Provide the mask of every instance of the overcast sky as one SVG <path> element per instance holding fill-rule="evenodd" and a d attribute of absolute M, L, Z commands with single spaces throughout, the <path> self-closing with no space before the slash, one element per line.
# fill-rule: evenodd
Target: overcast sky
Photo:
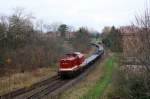
<path fill-rule="evenodd" d="M 113 25 L 117 26 L 126 25 L 130 24 L 133 19 L 134 19 L 134 15 L 138 12 L 143 10 L 145 5 L 148 0 L 0 0 L 0 14 L 11 14 L 13 8 L 20 7 L 25 8 L 27 12 L 32 12 L 34 16 L 38 19 L 41 19 L 48 23 L 56 22 L 60 22 L 68 24 L 76 27 L 83 26 L 87 26 L 87 27 L 95 29 L 99 31 L 105 26 L 109 26 Z"/>

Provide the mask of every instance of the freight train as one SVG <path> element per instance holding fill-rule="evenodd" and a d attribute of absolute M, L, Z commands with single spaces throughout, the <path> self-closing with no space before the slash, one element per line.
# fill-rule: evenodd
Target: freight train
<path fill-rule="evenodd" d="M 91 65 L 92 64 L 100 57 L 103 55 L 104 51 L 103 46 L 98 44 L 91 44 L 96 47 L 96 51 L 89 57 L 85 59 L 85 58 L 84 54 L 83 54 L 79 52 L 75 52 L 67 54 L 63 57 L 60 59 L 59 63 L 58 76 L 59 74 L 61 78 L 72 77 L 74 77 L 81 73 L 86 69 L 90 67 Z"/>

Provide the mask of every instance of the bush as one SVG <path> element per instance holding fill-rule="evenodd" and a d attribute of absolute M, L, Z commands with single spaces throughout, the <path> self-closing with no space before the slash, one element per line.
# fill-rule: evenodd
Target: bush
<path fill-rule="evenodd" d="M 122 99 L 150 99 L 150 84 L 149 86 L 150 80 L 150 74 L 148 73 L 136 74 L 132 72 L 128 73 L 121 70 L 119 70 L 114 76 L 113 78 L 114 92 L 111 96 L 111 98 L 116 97 L 116 95 Z"/>
<path fill-rule="evenodd" d="M 111 49 L 112 52 L 122 52 L 123 51 L 122 40 L 121 32 L 113 26 L 108 33 L 103 34 L 105 33 L 102 34 L 104 35 L 106 36 L 104 36 L 102 41 L 105 46 Z"/>
<path fill-rule="evenodd" d="M 6 52 L 5 56 L 5 60 L 7 59 L 11 59 L 11 63 L 7 65 L 8 64 L 5 64 L 5 68 L 13 69 L 21 71 L 30 70 L 43 67 L 52 66 L 52 65 L 56 66 L 57 61 L 59 57 L 60 57 L 63 52 L 63 48 L 61 42 L 60 44 L 60 40 L 50 38 L 52 39 L 50 40 L 46 40 L 41 42 L 41 45 L 34 44 L 26 46 L 22 48 L 14 49 L 8 51 L 10 52 Z"/>

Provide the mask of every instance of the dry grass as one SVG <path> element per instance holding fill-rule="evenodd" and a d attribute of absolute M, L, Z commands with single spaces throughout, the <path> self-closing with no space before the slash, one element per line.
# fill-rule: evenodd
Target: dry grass
<path fill-rule="evenodd" d="M 32 84 L 37 82 L 41 80 L 42 79 L 49 77 L 55 74 L 56 74 L 56 68 L 40 68 L 42 69 L 38 69 L 31 72 L 17 73 L 11 75 L 11 73 L 9 76 L 3 77 L 0 78 L 0 94 L 4 94 L 5 93 L 13 90 L 16 89 L 24 87 L 30 87 Z"/>

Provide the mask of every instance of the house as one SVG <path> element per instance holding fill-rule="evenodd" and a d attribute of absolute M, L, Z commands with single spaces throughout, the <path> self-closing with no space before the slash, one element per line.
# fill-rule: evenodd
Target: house
<path fill-rule="evenodd" d="M 138 34 L 137 34 L 139 30 L 139 28 L 134 26 L 123 26 L 119 28 L 119 29 L 121 33 L 122 39 L 123 43 L 122 41 L 123 45 L 123 57 L 134 57 L 136 53 L 136 49 L 138 48 L 138 40 L 139 42 L 138 38 Z"/>

